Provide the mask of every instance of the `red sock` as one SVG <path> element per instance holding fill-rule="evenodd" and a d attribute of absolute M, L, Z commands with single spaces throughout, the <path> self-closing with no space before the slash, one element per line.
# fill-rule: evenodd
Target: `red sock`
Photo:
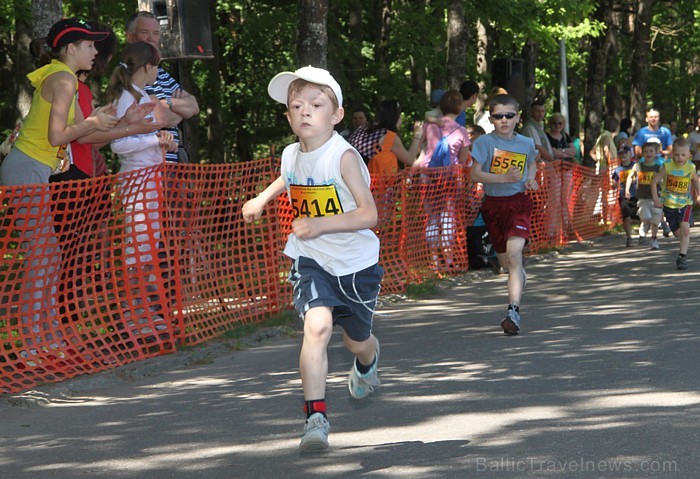
<path fill-rule="evenodd" d="M 304 402 L 304 411 L 307 416 L 307 418 L 316 413 L 321 413 L 326 418 L 326 404 L 325 399 L 320 399 L 318 400 L 312 400 Z"/>

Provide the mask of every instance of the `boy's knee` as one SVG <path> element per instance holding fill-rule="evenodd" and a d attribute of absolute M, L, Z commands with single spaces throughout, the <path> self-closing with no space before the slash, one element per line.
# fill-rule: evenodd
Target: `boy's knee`
<path fill-rule="evenodd" d="M 304 322 L 304 335 L 309 337 L 311 339 L 320 339 L 325 337 L 329 338 L 332 332 L 332 319 L 330 320 L 326 319 L 323 315 L 318 315 L 307 313 Z"/>

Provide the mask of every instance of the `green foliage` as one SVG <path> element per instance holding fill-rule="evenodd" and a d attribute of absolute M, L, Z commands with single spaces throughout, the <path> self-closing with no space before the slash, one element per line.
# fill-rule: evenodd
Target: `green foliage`
<path fill-rule="evenodd" d="M 267 94 L 267 83 L 276 72 L 296 69 L 297 2 L 284 0 L 216 0 L 213 31 L 216 59 L 186 63 L 200 104 L 199 135 L 203 153 L 208 161 L 242 161 L 270 154 L 272 147 L 278 151 L 293 139 L 281 105 L 275 104 Z M 394 0 L 385 3 L 374 0 L 330 0 L 327 21 L 328 39 L 328 66 L 343 87 L 348 111 L 360 105 L 371 112 L 381 99 L 398 98 L 404 114 L 404 140 L 409 140 L 411 120 L 424 117 L 429 86 L 445 88 L 448 0 Z M 603 25 L 593 17 L 599 1 L 541 0 L 463 0 L 468 33 L 466 77 L 476 79 L 476 21 L 492 26 L 493 57 L 520 57 L 527 42 L 537 44 L 536 89 L 552 97 L 559 89 L 559 39 L 565 39 L 570 82 L 579 85 L 570 95 L 581 100 L 586 82 L 589 40 L 616 28 L 617 50 L 609 59 L 607 87 L 617 87 L 624 101 L 629 95 L 630 65 L 633 49 L 629 15 L 635 10 L 633 0 L 615 0 L 618 25 Z M 662 120 L 676 118 L 682 122 L 694 115 L 699 93 L 693 78 L 700 72 L 700 8 L 695 0 L 654 3 L 648 100 L 662 109 Z M 0 2 L 0 55 L 5 56 L 5 73 L 0 79 L 0 131 L 14 127 L 14 82 L 24 81 L 11 76 L 16 40 L 13 36 L 16 15 L 30 15 L 31 0 Z M 118 37 L 124 40 L 123 21 L 137 8 L 134 1 L 97 2 L 93 0 L 63 2 L 64 15 L 98 19 L 112 25 Z M 387 35 L 380 39 L 383 24 Z M 391 9 L 385 12 L 380 9 L 386 4 Z M 96 90 L 104 87 L 104 78 Z"/>

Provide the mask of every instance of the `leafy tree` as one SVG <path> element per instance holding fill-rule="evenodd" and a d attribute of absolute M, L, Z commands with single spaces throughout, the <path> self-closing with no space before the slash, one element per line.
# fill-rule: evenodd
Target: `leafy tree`
<path fill-rule="evenodd" d="M 586 145 L 594 141 L 604 116 L 635 116 L 640 123 L 647 105 L 652 103 L 662 110 L 662 119 L 688 120 L 698 113 L 698 87 L 693 78 L 698 75 L 700 47 L 700 8 L 695 0 L 489 0 L 297 0 L 218 0 L 209 2 L 215 58 L 167 64 L 168 71 L 183 73 L 180 82 L 198 96 L 201 112 L 198 119 L 188 122 L 193 146 L 207 162 L 243 161 L 275 152 L 293 139 L 281 105 L 274 104 L 267 95 L 267 83 L 278 71 L 295 69 L 303 63 L 326 65 L 342 85 L 348 110 L 360 106 L 372 111 L 380 99 L 398 98 L 406 120 L 423 117 L 430 89 L 456 87 L 465 77 L 479 81 L 485 90 L 491 87 L 491 60 L 499 57 L 526 58 L 526 78 L 530 97 L 539 96 L 549 99 L 548 110 L 560 109 L 557 97 L 559 77 L 559 43 L 563 38 L 567 49 L 571 125 L 577 128 L 579 110 L 586 123 Z M 27 51 L 32 26 L 48 25 L 47 14 L 62 5 L 62 13 L 110 23 L 122 41 L 124 19 L 137 8 L 135 1 L 60 0 L 14 0 L 0 3 L 0 53 L 4 58 L 0 80 L 0 127 L 5 130 L 14 126 L 31 93 L 24 75 L 35 66 Z M 322 30 L 324 25 L 328 40 L 324 51 Z M 297 47 L 298 41 L 316 40 L 310 43 Z M 42 6 L 32 15 L 31 5 Z M 314 22 L 303 21 L 309 13 Z"/>

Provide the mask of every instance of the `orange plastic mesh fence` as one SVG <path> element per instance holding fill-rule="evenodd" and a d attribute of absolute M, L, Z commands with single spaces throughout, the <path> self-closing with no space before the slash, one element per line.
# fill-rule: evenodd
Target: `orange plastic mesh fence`
<path fill-rule="evenodd" d="M 240 323 L 257 322 L 289 306 L 292 291 L 286 280 L 290 262 L 280 254 L 291 228 L 292 212 L 284 196 L 267 207 L 262 217 L 252 224 L 244 224 L 239 210 L 242 203 L 265 188 L 279 174 L 276 160 L 265 159 L 246 163 L 222 165 L 164 165 L 135 172 L 82 181 L 1 189 L 0 238 L 0 393 L 13 393 L 44 383 L 101 370 L 163 354 L 216 337 Z M 373 179 L 372 188 L 380 215 L 376 230 L 382 242 L 380 261 L 385 270 L 382 293 L 404 292 L 407 284 L 431 277 L 460 273 L 468 269 L 466 229 L 476 219 L 483 194 L 479 186 L 471 183 L 468 168 L 457 166 L 441 169 L 411 169 Z M 531 252 L 599 235 L 621 220 L 614 191 L 610 188 L 609 173 L 599 174 L 564 162 L 539 166 L 540 191 L 532 193 L 535 203 Z"/>

